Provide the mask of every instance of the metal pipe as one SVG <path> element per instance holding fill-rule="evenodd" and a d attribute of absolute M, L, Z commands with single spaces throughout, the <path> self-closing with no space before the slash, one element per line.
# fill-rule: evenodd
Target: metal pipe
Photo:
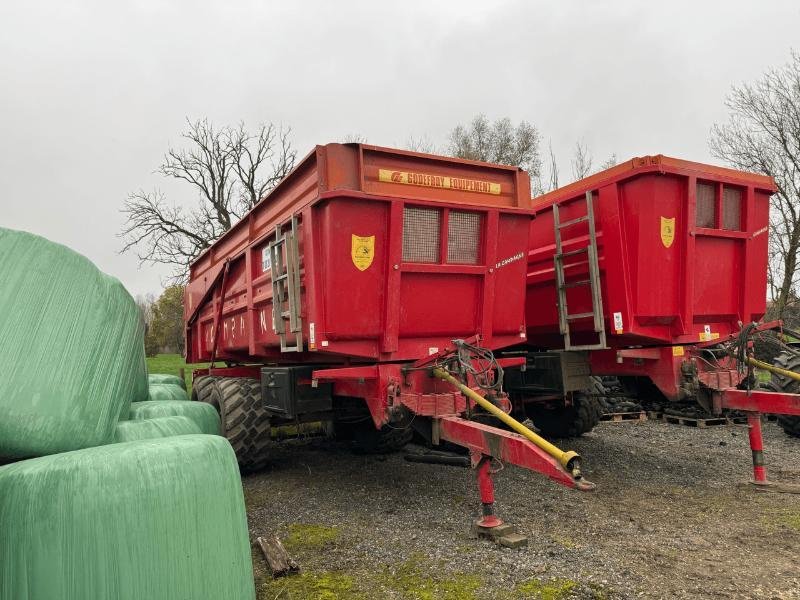
<path fill-rule="evenodd" d="M 579 463 L 580 457 L 575 451 L 564 452 L 556 446 L 535 433 L 518 421 L 507 414 L 473 390 L 459 381 L 443 368 L 439 367 L 433 367 L 433 375 L 457 387 L 465 395 L 485 410 L 499 419 L 513 430 L 527 439 L 549 455 L 556 459 L 560 464 L 576 478 L 580 477 Z"/>

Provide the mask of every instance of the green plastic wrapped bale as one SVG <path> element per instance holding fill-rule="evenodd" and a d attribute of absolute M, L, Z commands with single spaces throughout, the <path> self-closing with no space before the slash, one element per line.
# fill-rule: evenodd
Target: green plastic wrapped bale
<path fill-rule="evenodd" d="M 65 247 L 32 234 L 0 228 L 0 362 L 3 366 L 0 384 L 0 457 L 23 458 L 50 454 L 105 444 L 112 440 L 117 419 L 126 418 L 131 401 L 148 397 L 143 338 L 143 321 L 135 302 L 118 280 L 102 273 L 88 259 Z"/>
<path fill-rule="evenodd" d="M 200 428 L 203 433 L 219 435 L 221 430 L 219 414 L 213 406 L 204 402 L 190 401 L 179 401 L 166 400 L 162 401 L 152 401 L 138 402 L 131 405 L 130 420 L 140 420 L 168 416 L 185 416 L 194 421 Z"/>
<path fill-rule="evenodd" d="M 149 386 L 149 400 L 156 401 L 172 400 L 187 401 L 189 400 L 187 393 L 183 388 L 173 384 L 155 384 L 151 383 Z"/>
<path fill-rule="evenodd" d="M 0 599 L 121 600 L 227 600 L 250 600 L 255 596 L 247 524 L 240 477 L 234 453 L 228 441 L 219 436 L 191 435 L 110 445 L 27 460 L 0 468 Z"/>
<path fill-rule="evenodd" d="M 117 424 L 114 439 L 115 443 L 175 436 L 177 435 L 196 434 L 202 433 L 200 428 L 191 418 L 184 416 L 168 416 L 142 420 L 126 421 L 121 421 Z"/>
<path fill-rule="evenodd" d="M 186 384 L 184 380 L 178 376 L 174 375 L 166 374 L 154 374 L 152 373 L 148 375 L 148 379 L 150 384 L 168 384 L 177 385 L 181 387 L 186 391 Z"/>

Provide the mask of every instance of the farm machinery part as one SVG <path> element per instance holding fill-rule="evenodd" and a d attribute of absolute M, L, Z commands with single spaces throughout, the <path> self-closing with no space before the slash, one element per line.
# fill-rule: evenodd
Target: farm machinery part
<path fill-rule="evenodd" d="M 518 364 L 520 359 L 496 359 L 490 351 L 471 344 L 477 337 L 467 341 L 454 339 L 452 346 L 409 365 L 376 365 L 368 367 L 351 367 L 315 370 L 313 374 L 314 384 L 332 383 L 334 395 L 365 397 L 376 427 L 381 427 L 393 420 L 404 420 L 397 415 L 412 415 L 409 423 L 435 446 L 448 442 L 464 447 L 469 451 L 471 465 L 475 470 L 484 516 L 476 524 L 483 532 L 503 524 L 494 513 L 493 460 L 516 465 L 545 475 L 557 483 L 581 491 L 590 491 L 596 486 L 584 478 L 580 469 L 580 457 L 573 451 L 565 452 L 532 431 L 510 415 L 511 405 L 502 388 L 503 366 Z M 498 421 L 508 429 L 485 423 L 489 419 Z M 432 459 L 426 462 L 449 462 Z"/>
<path fill-rule="evenodd" d="M 753 484 L 760 486 L 769 486 L 763 452 L 763 440 L 761 422 L 761 415 L 766 413 L 792 417 L 800 417 L 800 396 L 795 388 L 787 392 L 787 386 L 769 385 L 756 387 L 755 368 L 766 370 L 775 376 L 786 381 L 800 382 L 800 374 L 785 368 L 772 365 L 754 358 L 752 335 L 765 331 L 783 329 L 780 321 L 762 323 L 752 323 L 742 326 L 741 330 L 728 336 L 724 339 L 697 345 L 687 357 L 688 361 L 708 360 L 702 357 L 703 350 L 712 346 L 721 355 L 731 360 L 739 377 L 731 378 L 727 366 L 717 371 L 710 368 L 698 372 L 701 389 L 698 399 L 708 401 L 711 414 L 719 415 L 724 410 L 742 411 L 747 415 L 749 439 L 753 460 Z M 800 492 L 795 486 L 781 486 L 783 491 Z"/>

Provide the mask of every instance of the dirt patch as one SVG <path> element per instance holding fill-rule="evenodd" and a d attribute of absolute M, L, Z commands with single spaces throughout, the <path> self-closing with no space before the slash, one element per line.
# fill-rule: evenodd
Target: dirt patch
<path fill-rule="evenodd" d="M 508 466 L 497 476 L 498 513 L 530 538 L 530 547 L 516 550 L 503 549 L 472 537 L 468 528 L 480 511 L 472 472 L 463 469 L 405 462 L 400 454 L 383 457 L 360 456 L 335 443 L 320 439 L 277 445 L 270 470 L 243 480 L 252 536 L 276 534 L 289 544 L 302 569 L 302 576 L 273 582 L 257 549 L 253 553 L 259 599 L 325 598 L 496 599 L 527 598 L 800 598 L 800 495 L 758 492 L 744 482 L 751 472 L 746 428 L 734 426 L 699 429 L 653 422 L 604 423 L 581 439 L 559 443 L 583 454 L 585 475 L 599 486 L 595 492 L 581 493 L 563 488 L 534 473 Z M 786 437 L 774 423 L 765 425 L 766 456 L 772 479 L 800 484 L 800 441 Z"/>

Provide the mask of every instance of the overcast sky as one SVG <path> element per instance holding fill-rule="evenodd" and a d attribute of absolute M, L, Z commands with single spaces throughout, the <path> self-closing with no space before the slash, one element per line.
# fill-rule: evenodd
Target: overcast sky
<path fill-rule="evenodd" d="M 710 125 L 725 118 L 724 98 L 732 84 L 755 79 L 767 68 L 785 63 L 792 47 L 800 49 L 800 1 L 662 2 L 620 1 L 416 2 L 166 2 L 9 1 L 0 2 L 0 225 L 36 233 L 74 248 L 123 282 L 133 294 L 159 291 L 167 268 L 139 264 L 134 255 L 120 255 L 121 205 L 129 191 L 161 185 L 176 203 L 192 202 L 192 189 L 169 184 L 153 173 L 168 145 L 177 142 L 186 118 L 208 117 L 217 124 L 277 122 L 293 127 L 293 140 L 302 156 L 314 146 L 358 133 L 374 144 L 403 146 L 412 134 L 444 145 L 449 129 L 479 113 L 532 122 L 558 153 L 563 183 L 576 139 L 584 140 L 599 163 L 615 152 L 619 159 L 657 153 L 710 162 L 707 141 Z"/>

